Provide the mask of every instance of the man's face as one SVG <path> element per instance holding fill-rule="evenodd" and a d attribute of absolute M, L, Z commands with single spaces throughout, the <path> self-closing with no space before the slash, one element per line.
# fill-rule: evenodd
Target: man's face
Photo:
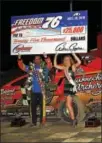
<path fill-rule="evenodd" d="M 41 61 L 41 57 L 39 56 L 35 56 L 34 63 L 38 65 L 40 65 Z"/>

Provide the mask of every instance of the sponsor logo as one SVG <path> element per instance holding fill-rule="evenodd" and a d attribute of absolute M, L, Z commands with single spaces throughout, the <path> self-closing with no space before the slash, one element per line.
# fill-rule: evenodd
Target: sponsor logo
<path fill-rule="evenodd" d="M 14 30 L 16 26 L 16 30 L 16 31 L 24 29 L 31 28 L 33 26 L 40 26 L 38 25 L 42 26 L 38 28 L 42 28 L 45 29 L 50 27 L 51 28 L 57 28 L 55 27 L 59 26 L 61 19 L 62 21 L 62 16 L 57 16 L 55 17 L 47 17 L 44 21 L 44 17 L 36 18 L 22 19 L 17 19 L 16 22 L 15 20 L 13 25 L 12 23 L 12 28 L 14 28 Z M 12 30 L 13 32 L 13 29 Z"/>
<path fill-rule="evenodd" d="M 85 36 L 80 36 L 82 37 L 71 37 L 71 41 L 84 41 L 85 40 Z"/>
<path fill-rule="evenodd" d="M 26 52 L 31 52 L 29 51 L 33 48 L 31 47 L 24 47 L 24 45 L 23 44 L 19 44 L 21 45 L 17 45 L 13 50 L 13 53 Z"/>
<path fill-rule="evenodd" d="M 72 15 L 74 16 L 78 16 L 82 15 L 78 12 L 77 12 Z"/>
<path fill-rule="evenodd" d="M 3 101 L 8 100 L 12 100 L 12 97 L 15 93 L 15 89 L 1 89 L 0 92 L 2 105 L 3 103 Z"/>
<path fill-rule="evenodd" d="M 81 13 L 77 12 L 76 11 L 73 15 L 73 16 L 67 18 L 67 20 L 70 20 L 68 21 L 73 20 L 84 20 L 86 17 L 83 15 L 82 17 Z"/>
<path fill-rule="evenodd" d="M 1 90 L 0 94 L 3 95 L 13 95 L 15 93 L 15 89 L 1 89 Z"/>
<path fill-rule="evenodd" d="M 102 73 L 97 73 L 99 74 L 85 75 L 80 77 L 76 79 L 77 86 L 77 90 L 80 91 L 87 92 L 88 90 L 88 93 L 94 96 L 98 96 L 97 95 L 101 94 L 102 84 L 101 80 L 102 82 Z"/>
<path fill-rule="evenodd" d="M 62 27 L 61 32 L 61 34 L 79 34 L 79 33 L 83 34 L 84 33 L 85 35 L 85 26 L 74 26 L 70 27 Z"/>
<path fill-rule="evenodd" d="M 66 42 L 64 42 L 60 44 L 55 48 L 55 51 L 70 51 L 70 52 L 79 50 L 83 50 L 85 48 L 78 46 L 78 43 L 74 43 L 70 45 Z"/>
<path fill-rule="evenodd" d="M 42 24 L 44 19 L 42 16 L 41 18 L 37 18 L 23 19 L 17 19 L 12 26 L 24 26 L 31 25 Z"/>

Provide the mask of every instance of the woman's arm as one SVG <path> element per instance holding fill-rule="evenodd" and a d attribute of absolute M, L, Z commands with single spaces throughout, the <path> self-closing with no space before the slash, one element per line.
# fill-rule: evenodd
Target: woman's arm
<path fill-rule="evenodd" d="M 76 62 L 72 67 L 74 72 L 75 71 L 77 70 L 75 69 L 81 65 L 81 61 L 77 56 L 75 53 L 72 53 L 73 56 L 76 61 Z"/>
<path fill-rule="evenodd" d="M 64 66 L 61 66 L 57 64 L 57 58 L 58 54 L 56 54 L 54 58 L 54 67 L 58 69 L 63 70 L 64 68 Z"/>

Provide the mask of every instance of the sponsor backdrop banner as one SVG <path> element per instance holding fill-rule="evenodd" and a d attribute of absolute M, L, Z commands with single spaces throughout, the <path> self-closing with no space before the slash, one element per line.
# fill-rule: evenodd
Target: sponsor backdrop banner
<path fill-rule="evenodd" d="M 48 54 L 61 53 L 70 53 L 74 51 L 76 53 L 86 53 L 87 51 L 87 44 L 88 18 L 87 11 L 78 11 L 76 12 L 63 12 L 59 13 L 39 14 L 35 15 L 19 16 L 15 16 L 11 17 L 11 55 L 16 55 L 19 53 L 23 55 L 38 54 L 43 54 L 44 51 Z"/>

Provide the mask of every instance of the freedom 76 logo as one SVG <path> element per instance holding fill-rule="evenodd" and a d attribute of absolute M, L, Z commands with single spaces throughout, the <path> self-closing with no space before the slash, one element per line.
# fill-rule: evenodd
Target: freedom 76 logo
<path fill-rule="evenodd" d="M 62 16 L 58 16 L 56 17 L 47 17 L 44 24 L 42 26 L 43 29 L 46 29 L 50 27 L 52 28 L 56 28 L 60 23 L 61 19 L 62 21 Z"/>

